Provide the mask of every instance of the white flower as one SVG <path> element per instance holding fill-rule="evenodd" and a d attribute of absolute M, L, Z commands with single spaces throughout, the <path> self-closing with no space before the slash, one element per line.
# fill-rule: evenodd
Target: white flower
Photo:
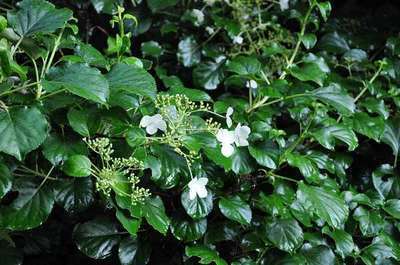
<path fill-rule="evenodd" d="M 209 35 L 211 35 L 215 32 L 214 28 L 213 28 L 209 26 L 208 25 L 205 29 Z"/>
<path fill-rule="evenodd" d="M 167 128 L 167 125 L 160 114 L 155 114 L 157 115 L 149 116 L 147 115 L 143 116 L 143 117 L 140 122 L 140 127 L 144 127 L 146 128 L 146 132 L 151 135 L 155 134 L 158 130 L 164 131 L 165 132 Z"/>
<path fill-rule="evenodd" d="M 289 0 L 279 0 L 280 8 L 282 11 L 289 9 Z"/>
<path fill-rule="evenodd" d="M 249 144 L 248 140 L 247 140 L 251 131 L 249 127 L 247 126 L 242 126 L 239 124 L 238 124 L 234 132 L 234 141 L 236 145 L 236 146 L 240 147 L 241 146 L 248 146 Z"/>
<path fill-rule="evenodd" d="M 228 107 L 228 109 L 227 109 L 225 117 L 226 117 L 226 122 L 229 129 L 232 125 L 232 120 L 230 116 L 232 115 L 234 110 L 233 109 L 232 107 Z"/>
<path fill-rule="evenodd" d="M 239 45 L 243 43 L 243 38 L 242 37 L 238 35 L 239 36 L 235 36 L 233 39 L 233 43 L 235 44 L 239 44 Z"/>
<path fill-rule="evenodd" d="M 234 131 L 230 131 L 226 129 L 219 129 L 219 130 L 216 136 L 217 140 L 222 144 L 221 152 L 225 157 L 229 157 L 233 154 L 234 150 L 234 146 L 233 145 L 235 141 L 235 135 Z"/>
<path fill-rule="evenodd" d="M 247 88 L 256 89 L 258 86 L 257 82 L 254 80 L 248 80 L 250 81 L 246 81 L 246 86 Z"/>
<path fill-rule="evenodd" d="M 196 20 L 194 24 L 197 26 L 201 25 L 204 21 L 204 15 L 202 11 L 198 9 L 194 9 L 191 11 L 192 15 L 195 19 Z"/>
<path fill-rule="evenodd" d="M 204 177 L 200 178 L 194 178 L 188 183 L 189 191 L 189 198 L 190 200 L 194 200 L 196 198 L 196 194 L 199 198 L 203 198 L 207 197 L 207 190 L 205 186 L 207 185 L 208 181 L 208 179 Z"/>

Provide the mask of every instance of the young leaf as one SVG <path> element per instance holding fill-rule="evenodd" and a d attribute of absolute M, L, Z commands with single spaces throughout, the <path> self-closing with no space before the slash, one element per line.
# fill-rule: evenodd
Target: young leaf
<path fill-rule="evenodd" d="M 91 173 L 91 163 L 90 159 L 86 156 L 82 155 L 71 155 L 65 162 L 62 168 L 62 169 L 67 175 L 75 177 L 86 177 L 90 175 Z"/>

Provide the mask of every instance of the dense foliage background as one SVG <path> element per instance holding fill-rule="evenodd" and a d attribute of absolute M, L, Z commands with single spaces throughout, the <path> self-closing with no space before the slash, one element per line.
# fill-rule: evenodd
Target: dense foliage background
<path fill-rule="evenodd" d="M 398 264 L 400 260 L 400 183 L 398 165 L 400 142 L 400 61 L 399 10 L 394 1 L 240 0 L 102 0 L 81 1 L 8 0 L 0 3 L 0 264 L 111 264 L 132 265 L 155 264 L 229 264 L 236 265 L 273 264 L 319 265 L 340 264 Z"/>

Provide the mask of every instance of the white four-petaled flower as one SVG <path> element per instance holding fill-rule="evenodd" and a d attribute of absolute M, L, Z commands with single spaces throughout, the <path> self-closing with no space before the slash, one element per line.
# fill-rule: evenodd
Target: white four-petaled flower
<path fill-rule="evenodd" d="M 239 44 L 240 46 L 243 42 L 243 37 L 242 37 L 238 35 L 239 36 L 235 36 L 233 39 L 233 43 L 235 44 Z"/>
<path fill-rule="evenodd" d="M 207 191 L 206 186 L 208 182 L 208 178 L 202 177 L 200 178 L 194 178 L 188 183 L 189 191 L 189 198 L 190 200 L 194 200 L 196 197 L 197 195 L 199 198 L 203 198 L 207 197 Z"/>
<path fill-rule="evenodd" d="M 232 125 L 232 121 L 231 116 L 232 115 L 234 110 L 233 109 L 232 107 L 228 107 L 226 113 L 226 122 L 229 129 Z"/>
<path fill-rule="evenodd" d="M 219 129 L 216 136 L 217 140 L 221 143 L 221 153 L 226 157 L 230 157 L 234 152 L 234 144 L 238 147 L 244 146 L 248 146 L 249 145 L 248 138 L 251 132 L 251 129 L 247 126 L 243 126 L 240 124 L 238 124 L 234 131 L 232 131 L 225 129 Z"/>
<path fill-rule="evenodd" d="M 155 134 L 158 130 L 164 131 L 165 132 L 167 128 L 167 125 L 160 114 L 156 114 L 152 116 L 144 115 L 140 122 L 140 127 L 144 127 L 146 128 L 146 132 L 151 135 Z"/>
<path fill-rule="evenodd" d="M 233 143 L 234 145 L 235 139 L 235 135 L 234 131 L 230 131 L 226 129 L 219 129 L 219 130 L 216 136 L 217 140 L 222 144 L 221 152 L 225 157 L 229 157 L 233 154 L 234 150 Z"/>

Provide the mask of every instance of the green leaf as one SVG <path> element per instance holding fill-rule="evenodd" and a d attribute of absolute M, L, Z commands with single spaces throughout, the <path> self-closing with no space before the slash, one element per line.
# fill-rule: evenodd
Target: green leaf
<path fill-rule="evenodd" d="M 264 231 L 266 238 L 275 246 L 281 250 L 292 253 L 303 244 L 303 231 L 296 220 L 292 219 L 277 219 L 267 223 Z"/>
<path fill-rule="evenodd" d="M 40 226 L 48 217 L 52 210 L 55 198 L 53 190 L 47 185 L 41 187 L 31 180 L 25 179 L 18 179 L 14 184 L 12 190 L 18 192 L 18 197 L 13 200 L 11 204 L 0 208 L 0 226 L 3 228 L 10 229 L 15 231 L 28 230 Z"/>
<path fill-rule="evenodd" d="M 297 167 L 300 171 L 303 176 L 307 178 L 313 179 L 318 178 L 319 174 L 318 168 L 317 167 L 315 163 L 307 157 L 296 153 L 290 153 L 286 155 L 287 162 L 288 162 L 290 166 Z"/>
<path fill-rule="evenodd" d="M 225 64 L 225 60 L 222 59 L 221 61 L 217 62 L 208 61 L 204 63 L 199 64 L 193 71 L 193 79 L 196 85 L 200 86 L 206 89 L 207 90 L 215 90 L 222 80 L 224 75 L 223 74 L 222 68 Z"/>
<path fill-rule="evenodd" d="M 65 138 L 52 133 L 46 140 L 43 144 L 42 152 L 45 158 L 50 161 L 53 165 L 57 165 L 61 163 L 66 161 L 70 156 L 78 154 L 87 155 L 88 151 L 86 145 L 81 141 L 74 140 Z"/>
<path fill-rule="evenodd" d="M 166 214 L 165 211 L 164 205 L 160 197 L 158 196 L 154 196 L 156 197 L 151 197 L 147 199 L 145 203 L 143 208 L 144 216 L 149 224 L 156 230 L 165 235 L 167 233 L 170 222 L 170 220 Z"/>
<path fill-rule="evenodd" d="M 363 100 L 359 103 L 359 104 L 365 108 L 366 108 L 369 113 L 377 113 L 381 115 L 385 120 L 389 118 L 390 113 L 383 100 L 379 100 L 375 98 L 370 97 Z"/>
<path fill-rule="evenodd" d="M 249 205 L 245 202 L 238 196 L 232 196 L 230 197 L 222 197 L 219 202 L 219 208 L 224 216 L 231 220 L 236 221 L 244 225 L 249 225 L 251 221 L 252 217 L 252 212 Z"/>
<path fill-rule="evenodd" d="M 325 1 L 327 2 L 321 2 L 317 4 L 319 10 L 321 15 L 326 23 L 327 20 L 329 15 L 332 9 L 331 5 L 329 1 Z"/>
<path fill-rule="evenodd" d="M 195 101 L 202 101 L 206 102 L 208 101 L 212 101 L 212 98 L 205 92 L 200 90 L 187 88 L 178 86 L 174 86 L 167 92 L 170 94 L 174 94 L 172 95 L 179 94 L 184 95 L 188 97 L 190 100 Z"/>
<path fill-rule="evenodd" d="M 314 62 L 306 62 L 308 63 L 303 63 L 300 67 L 296 65 L 290 68 L 290 72 L 292 76 L 300 80 L 301 81 L 312 81 L 321 86 L 323 85 L 323 83 L 327 76 L 327 73 L 325 69 L 324 69 L 318 64 Z"/>
<path fill-rule="evenodd" d="M 206 132 L 198 132 L 200 133 L 195 133 L 188 135 L 184 136 L 182 140 L 184 145 L 190 150 L 191 150 L 197 153 L 203 148 L 217 148 L 217 142 L 215 137 L 213 134 Z"/>
<path fill-rule="evenodd" d="M 252 57 L 239 56 L 237 57 L 236 57 L 231 61 L 227 64 L 227 70 L 235 73 L 239 75 L 254 75 L 258 74 L 261 70 L 261 64 L 256 58 Z"/>
<path fill-rule="evenodd" d="M 349 214 L 349 210 L 343 199 L 336 193 L 321 187 L 311 186 L 305 184 L 301 182 L 299 183 L 298 198 L 304 201 L 309 201 L 312 205 L 313 210 L 321 219 L 325 221 L 334 228 L 341 228 L 346 221 Z"/>
<path fill-rule="evenodd" d="M 349 151 L 353 151 L 358 145 L 358 140 L 354 132 L 349 128 L 342 124 L 337 124 L 322 128 L 312 134 L 319 143 L 323 146 L 328 149 L 333 150 L 336 144 L 336 139 L 341 141 L 347 144 Z"/>
<path fill-rule="evenodd" d="M 359 112 L 354 115 L 351 119 L 352 120 L 347 120 L 346 119 L 345 124 L 349 124 L 350 127 L 354 127 L 352 128 L 357 132 L 370 138 L 375 140 L 375 141 L 379 142 L 384 132 L 385 128 L 385 122 L 383 118 L 381 117 L 370 117 L 367 113 Z"/>
<path fill-rule="evenodd" d="M 200 239 L 205 233 L 207 229 L 207 219 L 193 220 L 189 221 L 181 218 L 174 218 L 171 223 L 171 231 L 172 233 L 178 240 L 186 242 L 194 241 Z"/>
<path fill-rule="evenodd" d="M 247 149 L 245 148 L 237 148 L 232 156 L 230 157 L 232 161 L 231 168 L 234 173 L 239 174 L 250 174 L 256 168 L 256 164 L 254 160 L 250 155 Z"/>
<path fill-rule="evenodd" d="M 157 156 L 160 164 L 160 174 L 152 174 L 151 178 L 160 188 L 165 189 L 169 189 L 175 187 L 179 182 L 181 173 L 184 173 L 187 168 L 186 161 L 169 147 L 167 146 L 152 146 L 152 150 L 153 154 Z"/>
<path fill-rule="evenodd" d="M 326 246 L 322 245 L 312 247 L 308 249 L 304 250 L 303 254 L 305 258 L 307 263 L 305 264 L 310 265 L 322 265 L 320 264 L 327 265 L 335 265 L 336 258 L 334 254 L 330 248 Z"/>
<path fill-rule="evenodd" d="M 4 196 L 4 195 L 10 191 L 12 186 L 12 177 L 11 173 L 9 169 L 5 164 L 1 163 L 0 164 L 0 201 Z"/>
<path fill-rule="evenodd" d="M 199 46 L 193 36 L 188 36 L 180 41 L 178 45 L 178 51 L 177 55 L 178 61 L 182 63 L 185 67 L 191 67 L 198 64 L 200 62 L 201 56 Z"/>
<path fill-rule="evenodd" d="M 151 251 L 151 245 L 147 241 L 141 240 L 137 238 L 127 237 L 120 243 L 118 253 L 119 259 L 122 265 L 144 265 L 148 263 L 150 257 Z"/>
<path fill-rule="evenodd" d="M 213 207 L 212 193 L 209 189 L 206 198 L 201 198 L 197 196 L 192 200 L 190 200 L 189 195 L 189 191 L 187 188 L 181 195 L 181 202 L 187 214 L 194 219 L 200 219 L 205 217 L 212 211 Z"/>
<path fill-rule="evenodd" d="M 317 42 L 317 38 L 315 34 L 311 33 L 307 33 L 309 34 L 304 34 L 301 39 L 302 42 L 305 48 L 308 50 L 314 47 Z"/>
<path fill-rule="evenodd" d="M 73 232 L 73 239 L 79 250 L 89 257 L 96 259 L 104 259 L 112 255 L 112 249 L 118 244 L 120 240 L 120 236 L 117 227 L 116 223 L 112 222 L 107 219 L 96 219 L 88 222 L 76 225 Z"/>
<path fill-rule="evenodd" d="M 146 139 L 146 135 L 144 131 L 140 128 L 136 127 L 133 127 L 129 129 L 126 134 L 126 140 L 129 146 L 133 147 L 134 148 L 139 146 L 145 143 Z"/>
<path fill-rule="evenodd" d="M 76 108 L 72 108 L 68 111 L 67 116 L 69 124 L 72 128 L 75 131 L 81 135 L 87 137 L 89 137 L 94 134 L 99 126 L 99 116 L 96 112 L 89 109 L 80 110 L 74 109 Z"/>
<path fill-rule="evenodd" d="M 83 61 L 93 66 L 100 67 L 108 69 L 109 65 L 109 64 L 101 52 L 100 52 L 90 44 L 81 43 L 75 47 L 75 53 L 83 59 Z"/>
<path fill-rule="evenodd" d="M 400 119 L 399 118 L 395 118 L 395 119 L 390 121 L 388 120 L 385 125 L 385 130 L 382 136 L 382 142 L 383 142 L 387 144 L 392 148 L 393 154 L 395 157 L 396 162 L 399 154 L 400 146 L 400 128 L 399 123 Z"/>
<path fill-rule="evenodd" d="M 356 209 L 353 214 L 354 219 L 359 222 L 359 227 L 363 235 L 368 237 L 373 236 L 379 234 L 379 232 L 383 230 L 385 223 L 383 219 L 376 210 L 368 210 L 361 206 L 357 208 Z"/>
<path fill-rule="evenodd" d="M 149 8 L 150 8 L 153 13 L 156 12 L 157 12 L 163 9 L 174 6 L 176 3 L 177 5 L 178 0 L 147 0 L 147 4 Z"/>
<path fill-rule="evenodd" d="M 343 58 L 347 61 L 352 63 L 355 62 L 362 62 L 367 60 L 368 58 L 368 54 L 364 51 L 360 49 L 352 49 L 348 51 L 343 55 Z"/>
<path fill-rule="evenodd" d="M 276 169 L 277 167 L 277 163 L 276 148 L 272 145 L 268 143 L 261 143 L 263 144 L 252 145 L 248 147 L 250 155 L 254 158 L 256 159 L 257 163 L 268 168 L 272 169 Z"/>
<path fill-rule="evenodd" d="M 40 146 L 46 138 L 48 129 L 48 124 L 44 115 L 35 107 L 25 108 L 14 107 L 7 110 L 9 111 L 0 111 L 0 151 L 13 156 L 21 161 L 26 154 Z"/>
<path fill-rule="evenodd" d="M 71 10 L 65 9 L 56 9 L 54 5 L 46 1 L 42 0 L 24 0 L 18 4 L 20 10 L 13 12 L 9 12 L 7 17 L 9 23 L 14 29 L 21 37 L 27 37 L 32 35 L 36 33 L 51 33 L 58 29 L 63 27 L 69 19 L 71 19 L 73 14 Z"/>
<path fill-rule="evenodd" d="M 141 219 L 133 218 L 129 216 L 128 218 L 122 211 L 117 210 L 116 212 L 116 216 L 119 221 L 122 225 L 132 236 L 136 236 L 137 233 L 141 223 Z"/>
<path fill-rule="evenodd" d="M 381 199 L 385 199 L 389 194 L 393 186 L 393 185 L 395 178 L 393 177 L 389 177 L 387 176 L 392 176 L 395 174 L 392 166 L 388 165 L 389 164 L 384 164 L 379 167 L 375 170 L 373 171 L 372 176 L 372 182 L 374 187 L 378 193 Z"/>
<path fill-rule="evenodd" d="M 387 201 L 386 201 L 384 206 L 383 209 L 389 214 L 397 219 L 400 219 L 400 200 L 398 199 L 391 199 Z"/>
<path fill-rule="evenodd" d="M 331 231 L 328 227 L 324 227 L 322 231 L 324 233 L 328 235 L 335 241 L 336 249 L 337 253 L 344 259 L 345 257 L 350 256 L 355 248 L 355 244 L 354 244 L 352 236 L 350 234 L 343 230 L 337 229 Z"/>
<path fill-rule="evenodd" d="M 219 256 L 218 252 L 207 247 L 203 245 L 196 245 L 192 246 L 186 246 L 185 250 L 185 254 L 190 257 L 199 257 L 200 259 L 199 264 L 210 264 L 213 262 L 217 265 L 229 265 L 226 261 L 219 257 Z"/>
<path fill-rule="evenodd" d="M 137 95 L 147 97 L 151 99 L 155 99 L 157 90 L 155 81 L 153 77 L 145 70 L 134 65 L 130 65 L 121 63 L 117 63 L 119 64 L 114 65 L 110 72 L 106 76 L 110 86 L 110 91 L 125 91 Z"/>
<path fill-rule="evenodd" d="M 323 50 L 337 54 L 341 54 L 346 52 L 346 51 L 350 50 L 350 48 L 346 40 L 336 32 L 332 32 L 334 33 L 328 33 L 323 36 L 322 37 L 319 42 L 318 47 Z"/>
<path fill-rule="evenodd" d="M 141 49 L 144 56 L 148 55 L 153 57 L 157 58 L 162 55 L 164 51 L 160 44 L 158 42 L 154 41 L 149 41 L 147 42 L 143 42 L 141 45 Z"/>
<path fill-rule="evenodd" d="M 86 177 L 90 175 L 91 173 L 91 163 L 90 159 L 86 156 L 82 155 L 71 155 L 65 162 L 62 169 L 67 175 L 75 177 Z"/>
<path fill-rule="evenodd" d="M 73 179 L 64 179 L 58 182 L 56 186 L 56 203 L 64 208 L 67 212 L 71 214 L 75 214 L 80 213 L 88 208 L 94 201 L 94 197 L 95 195 L 94 190 L 94 186 L 93 182 L 91 178 L 83 178 L 79 179 L 75 178 Z"/>
<path fill-rule="evenodd" d="M 45 90 L 50 91 L 55 91 L 63 88 L 72 93 L 80 97 L 99 103 L 106 104 L 109 94 L 109 86 L 107 80 L 98 69 L 89 67 L 89 66 L 82 64 L 72 64 L 61 67 L 55 67 L 51 68 L 46 78 L 42 83 Z"/>
<path fill-rule="evenodd" d="M 354 99 L 344 92 L 343 91 L 338 84 L 333 83 L 326 87 L 323 87 L 319 89 L 315 90 L 310 93 L 312 97 L 314 97 L 329 105 L 330 105 L 337 109 L 341 114 L 348 115 L 354 113 L 355 107 Z"/>

